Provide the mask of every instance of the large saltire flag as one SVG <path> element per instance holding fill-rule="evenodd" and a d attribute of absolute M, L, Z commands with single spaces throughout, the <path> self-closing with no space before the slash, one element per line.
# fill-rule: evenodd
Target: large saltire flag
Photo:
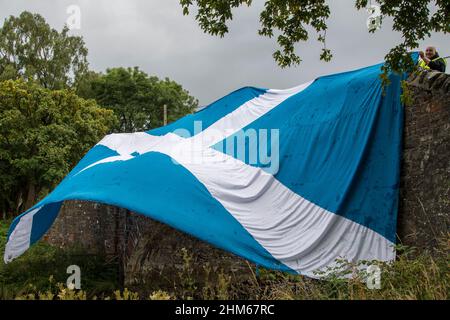
<path fill-rule="evenodd" d="M 353 71 L 320 77 L 315 80 L 287 90 L 272 90 L 248 87 L 237 90 L 211 104 L 202 110 L 161 128 L 143 132 L 108 135 L 92 148 L 68 175 L 48 196 L 14 220 L 10 228 L 3 260 L 8 262 L 19 256 L 44 235 L 57 216 L 63 201 L 75 199 L 93 201 L 122 207 L 162 222 L 267 268 L 294 272 L 315 277 L 318 271 L 335 266 L 336 259 L 389 261 L 394 259 L 403 117 L 400 99 L 402 75 L 390 75 L 390 85 L 384 88 L 379 77 L 381 64 Z"/>

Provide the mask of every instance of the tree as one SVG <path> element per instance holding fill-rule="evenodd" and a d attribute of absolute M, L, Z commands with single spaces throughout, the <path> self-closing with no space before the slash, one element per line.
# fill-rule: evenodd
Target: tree
<path fill-rule="evenodd" d="M 74 89 L 77 95 L 81 97 L 89 99 L 89 98 L 93 98 L 95 97 L 95 93 L 93 90 L 92 84 L 97 81 L 99 81 L 103 74 L 90 70 L 87 72 L 81 77 L 79 79 L 74 87 Z"/>
<path fill-rule="evenodd" d="M 198 101 L 193 97 L 177 83 L 168 79 L 161 80 L 154 76 L 149 77 L 146 73 L 136 68 L 116 68 L 108 69 L 104 75 L 97 75 L 91 74 L 90 87 L 85 82 L 80 90 L 80 94 L 87 98 L 93 98 L 102 106 L 112 109 L 120 121 L 113 131 L 118 132 L 127 132 L 144 131 L 163 125 L 163 113 L 164 105 L 166 105 L 168 110 L 168 121 L 173 121 L 185 115 L 194 111 L 198 105 Z"/>
<path fill-rule="evenodd" d="M 321 60 L 329 61 L 332 57 L 332 53 L 326 46 L 326 34 L 327 26 L 326 21 L 330 14 L 330 10 L 326 0 L 266 0 L 264 9 L 260 14 L 261 27 L 258 32 L 261 36 L 273 37 L 275 32 L 279 33 L 276 41 L 281 48 L 274 52 L 273 57 L 281 67 L 286 67 L 300 63 L 301 59 L 295 51 L 294 45 L 299 42 L 308 40 L 309 34 L 306 28 L 310 25 L 318 34 L 317 40 L 324 45 L 320 56 Z M 423 39 L 433 31 L 446 33 L 450 32 L 450 4 L 448 0 L 423 1 L 399 0 L 373 0 L 380 5 L 382 17 L 392 17 L 394 22 L 393 29 L 400 32 L 403 38 L 403 42 L 391 49 L 385 58 L 386 62 L 385 73 L 389 70 L 398 71 L 407 71 L 412 69 L 413 61 L 407 51 L 418 47 L 418 41 Z M 184 15 L 188 15 L 190 7 L 196 4 L 198 8 L 198 12 L 195 17 L 204 32 L 222 37 L 228 32 L 227 22 L 233 18 L 232 9 L 244 5 L 250 6 L 253 0 L 180 0 Z M 369 0 L 356 0 L 355 5 L 358 10 L 367 7 Z M 436 8 L 435 12 L 431 13 L 428 7 L 433 4 Z"/>
<path fill-rule="evenodd" d="M 62 179 L 79 160 L 81 156 L 103 137 L 116 122 L 113 112 L 99 107 L 94 100 L 84 100 L 71 91 L 65 90 L 52 91 L 41 87 L 36 84 L 19 79 L 0 82 L 0 209 L 3 213 L 8 212 L 19 212 L 30 207 L 39 197 L 44 195 Z"/>
<path fill-rule="evenodd" d="M 65 26 L 60 33 L 48 25 L 42 16 L 25 11 L 18 17 L 10 16 L 0 29 L 0 80 L 21 78 L 37 82 L 46 88 L 55 89 L 61 89 L 70 87 L 88 71 L 87 54 L 87 50 L 81 37 L 72 36 L 68 35 L 69 29 Z"/>

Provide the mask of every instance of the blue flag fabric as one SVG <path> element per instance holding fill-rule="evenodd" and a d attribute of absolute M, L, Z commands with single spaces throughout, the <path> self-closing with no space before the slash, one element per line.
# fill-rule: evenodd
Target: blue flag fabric
<path fill-rule="evenodd" d="M 197 112 L 164 127 L 144 132 L 108 135 L 92 148 L 69 174 L 48 196 L 14 220 L 10 228 L 4 258 L 8 262 L 19 256 L 44 235 L 57 216 L 63 201 L 76 199 L 92 201 L 119 206 L 162 222 L 267 268 L 288 271 L 316 277 L 318 271 L 335 266 L 337 258 L 342 258 L 354 262 L 365 260 L 394 260 L 400 164 L 402 145 L 403 111 L 400 101 L 402 75 L 390 75 L 391 84 L 384 89 L 379 77 L 381 64 L 353 71 L 321 77 L 297 87 L 285 90 L 272 90 L 247 87 L 237 90 Z"/>

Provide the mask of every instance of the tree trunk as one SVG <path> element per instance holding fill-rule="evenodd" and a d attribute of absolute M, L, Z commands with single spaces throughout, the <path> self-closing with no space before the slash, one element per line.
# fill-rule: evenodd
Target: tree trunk
<path fill-rule="evenodd" d="M 36 200 L 36 188 L 34 184 L 33 183 L 29 183 L 28 187 L 28 191 L 26 200 L 24 206 L 25 206 L 24 210 L 27 210 L 33 206 Z"/>
<path fill-rule="evenodd" d="M 23 203 L 22 191 L 19 191 L 15 204 L 14 203 L 15 207 L 11 207 L 12 215 L 17 215 L 21 213 L 21 211 Z"/>

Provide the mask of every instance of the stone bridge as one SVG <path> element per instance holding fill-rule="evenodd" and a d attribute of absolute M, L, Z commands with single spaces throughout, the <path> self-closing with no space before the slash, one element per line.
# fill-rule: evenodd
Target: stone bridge
<path fill-rule="evenodd" d="M 119 259 L 124 286 L 134 288 L 140 288 L 151 281 L 153 287 L 172 286 L 184 264 L 182 248 L 186 248 L 193 256 L 192 266 L 196 273 L 204 274 L 206 265 L 214 275 L 221 269 L 237 281 L 246 281 L 253 277 L 254 266 L 246 261 L 160 223 L 123 209 L 101 204 L 77 201 L 68 201 L 64 205 L 58 218 L 45 237 L 46 241 L 58 246 L 81 244 L 90 254 L 105 254 Z M 450 75 L 436 72 L 425 72 L 408 78 L 408 87 L 414 102 L 405 108 L 404 145 L 401 179 L 398 225 L 398 241 L 406 245 L 427 248 L 435 247 L 439 238 L 448 238 L 450 207 Z"/>

